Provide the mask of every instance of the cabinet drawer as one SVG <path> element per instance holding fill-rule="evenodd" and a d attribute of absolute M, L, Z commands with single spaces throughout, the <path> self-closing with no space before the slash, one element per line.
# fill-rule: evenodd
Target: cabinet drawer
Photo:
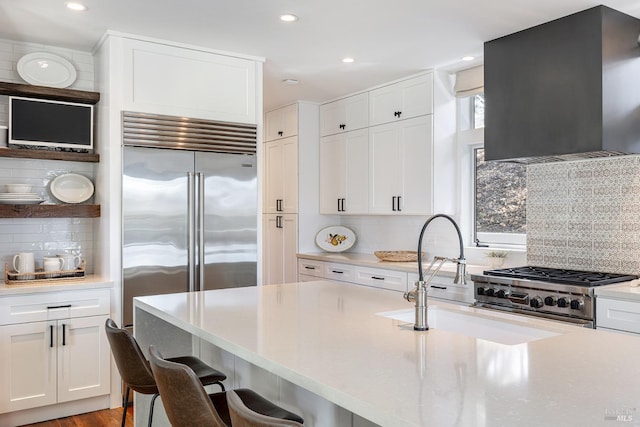
<path fill-rule="evenodd" d="M 354 282 L 355 271 L 355 267 L 352 265 L 327 263 L 324 267 L 324 272 L 323 277 L 328 279 L 340 281 Z"/>
<path fill-rule="evenodd" d="M 43 293 L 27 295 L 11 296 L 0 299 L 0 325 L 16 324 L 20 323 L 100 315 L 108 315 L 110 311 L 110 289 L 91 289 L 93 290 L 64 291 L 53 293 Z"/>
<path fill-rule="evenodd" d="M 323 278 L 323 263 L 319 261 L 315 261 L 304 259 L 298 259 L 298 269 L 299 275 L 303 275 L 314 276 L 319 278 Z"/>
<path fill-rule="evenodd" d="M 640 333 L 640 302 L 617 300 L 598 297 L 596 301 L 596 322 L 597 328 L 601 327 L 636 333 Z"/>
<path fill-rule="evenodd" d="M 374 268 L 357 267 L 356 272 L 355 283 L 385 289 L 403 292 L 407 292 L 407 273 L 393 270 L 380 269 Z"/>

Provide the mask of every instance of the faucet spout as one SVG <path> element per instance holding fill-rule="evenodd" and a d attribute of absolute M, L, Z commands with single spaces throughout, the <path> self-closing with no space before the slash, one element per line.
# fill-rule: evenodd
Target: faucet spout
<path fill-rule="evenodd" d="M 455 284 L 466 284 L 466 261 L 464 255 L 464 245 L 461 232 L 459 227 L 455 220 L 449 216 L 444 214 L 436 214 L 428 219 L 423 226 L 419 237 L 418 246 L 418 264 L 419 282 L 424 280 L 422 265 L 422 242 L 425 231 L 432 221 L 438 218 L 443 218 L 451 222 L 455 228 L 458 237 L 460 254 L 458 259 L 452 261 L 457 263 L 456 275 L 454 281 Z"/>
<path fill-rule="evenodd" d="M 429 329 L 427 321 L 427 289 L 428 285 L 446 261 L 457 263 L 456 274 L 454 281 L 455 284 L 466 284 L 466 261 L 464 255 L 464 249 L 462 236 L 458 225 L 451 217 L 443 214 L 438 214 L 429 218 L 423 226 L 419 237 L 418 246 L 418 267 L 419 279 L 415 284 L 414 289 L 404 294 L 404 298 L 410 302 L 415 302 L 415 319 L 414 330 L 419 331 L 425 331 Z M 437 218 L 443 218 L 449 220 L 454 226 L 457 232 L 460 248 L 460 254 L 458 259 L 452 259 L 436 256 L 426 271 L 431 271 L 436 262 L 440 262 L 425 282 L 422 264 L 422 242 L 425 231 L 431 222 Z"/>

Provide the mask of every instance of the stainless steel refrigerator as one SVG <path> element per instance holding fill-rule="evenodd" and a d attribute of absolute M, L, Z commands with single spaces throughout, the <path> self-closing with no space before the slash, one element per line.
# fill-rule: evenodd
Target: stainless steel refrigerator
<path fill-rule="evenodd" d="M 256 285 L 257 271 L 257 191 L 256 158 L 255 154 L 229 154 L 143 147 L 125 146 L 123 162 L 123 325 L 133 325 L 132 298 L 139 296 Z"/>

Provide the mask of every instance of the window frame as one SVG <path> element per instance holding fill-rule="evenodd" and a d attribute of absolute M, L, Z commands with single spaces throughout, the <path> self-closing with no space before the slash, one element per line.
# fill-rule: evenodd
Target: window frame
<path fill-rule="evenodd" d="M 526 249 L 526 233 L 496 233 L 478 232 L 476 222 L 476 153 L 475 149 L 484 148 L 484 128 L 475 128 L 474 105 L 473 96 L 458 99 L 459 122 L 466 126 L 466 130 L 459 127 L 457 136 L 462 175 L 461 184 L 462 206 L 469 206 L 462 213 L 462 219 L 465 226 L 467 236 L 474 246 L 481 247 L 497 248 Z"/>

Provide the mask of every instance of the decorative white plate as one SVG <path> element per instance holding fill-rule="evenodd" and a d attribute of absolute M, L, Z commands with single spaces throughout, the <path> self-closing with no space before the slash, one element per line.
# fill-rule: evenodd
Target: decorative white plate
<path fill-rule="evenodd" d="M 0 199 L 0 204 L 38 204 L 44 201 L 41 199 Z"/>
<path fill-rule="evenodd" d="M 94 194 L 94 185 L 89 179 L 82 175 L 70 173 L 58 176 L 51 181 L 50 186 L 51 192 L 55 198 L 64 203 L 81 203 L 89 199 Z"/>
<path fill-rule="evenodd" d="M 42 52 L 35 52 L 23 56 L 17 63 L 17 70 L 20 77 L 30 84 L 37 85 L 60 88 L 66 88 L 75 82 L 77 75 L 76 70 L 70 62 L 64 58 L 50 53 Z"/>
<path fill-rule="evenodd" d="M 329 252 L 340 252 L 348 250 L 355 244 L 356 238 L 355 233 L 349 228 L 341 226 L 329 226 L 319 231 L 316 236 L 315 240 L 317 245 L 322 249 Z"/>

